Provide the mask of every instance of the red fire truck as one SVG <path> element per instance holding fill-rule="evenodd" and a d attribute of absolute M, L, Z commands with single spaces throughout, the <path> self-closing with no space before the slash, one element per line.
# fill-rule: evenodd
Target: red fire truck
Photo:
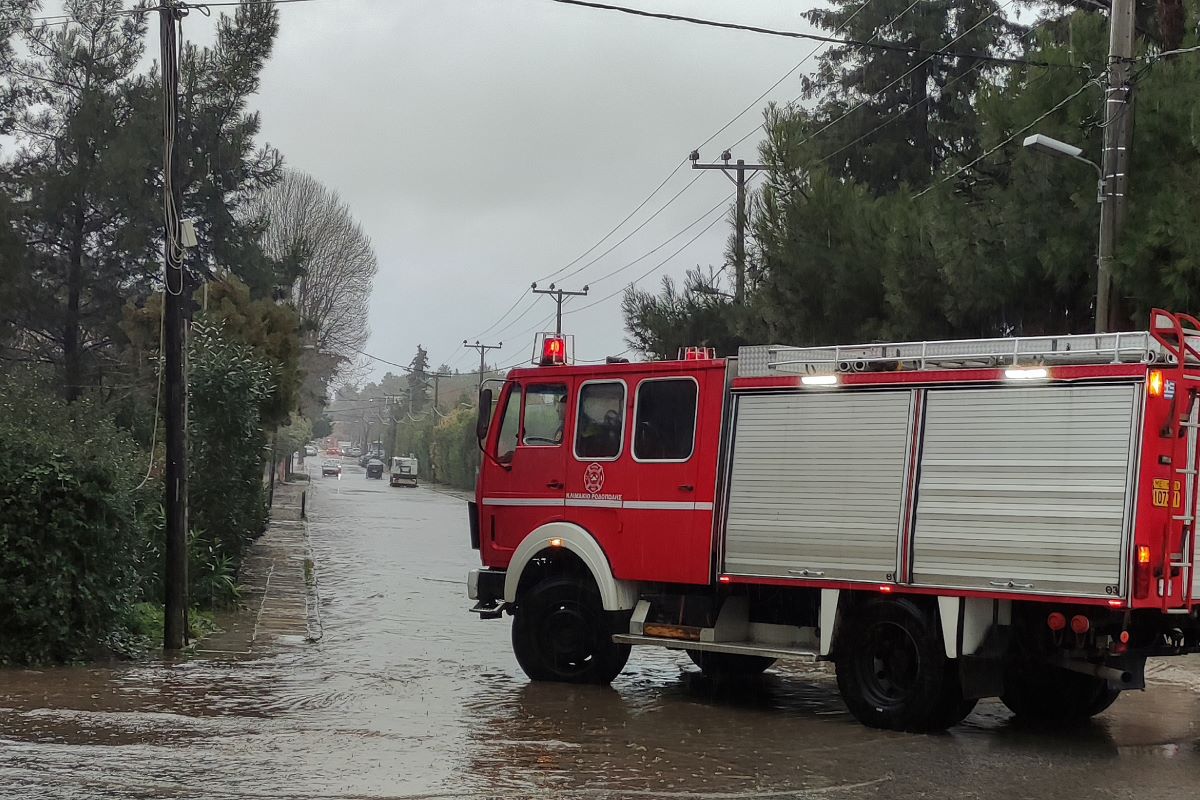
<path fill-rule="evenodd" d="M 1019 717 L 1081 720 L 1105 710 L 1123 690 L 1143 688 L 1145 658 L 1200 652 L 1194 527 L 1200 399 L 1200 321 L 1155 309 L 1144 332 L 818 347 L 753 346 L 726 360 L 692 348 L 674 362 L 570 364 L 565 338 L 543 334 L 534 367 L 513 370 L 497 390 L 481 391 L 478 433 L 484 455 L 471 515 L 471 538 L 484 567 L 469 573 L 468 592 L 482 618 L 513 617 L 512 642 L 519 664 L 532 680 L 607 683 L 623 669 L 633 644 L 683 649 L 705 673 L 729 679 L 760 673 L 779 658 L 831 659 L 844 700 L 857 719 L 870 726 L 913 731 L 941 730 L 964 719 L 979 698 L 998 696 Z"/>

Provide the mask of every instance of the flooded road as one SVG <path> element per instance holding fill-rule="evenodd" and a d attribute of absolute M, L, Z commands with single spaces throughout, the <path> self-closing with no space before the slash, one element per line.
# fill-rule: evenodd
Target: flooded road
<path fill-rule="evenodd" d="M 1014 725 L 998 702 L 983 702 L 967 722 L 944 735 L 922 736 L 873 731 L 853 722 L 837 697 L 831 674 L 823 668 L 774 669 L 754 686 L 734 693 L 705 681 L 682 654 L 638 648 L 612 688 L 529 685 L 509 651 L 509 621 L 482 621 L 468 613 L 463 581 L 478 556 L 469 549 L 464 502 L 429 489 L 392 489 L 348 465 L 342 481 L 318 478 L 310 500 L 311 542 L 317 566 L 323 636 L 315 643 L 295 642 L 253 655 L 95 668 L 0 671 L 0 796 L 19 798 L 441 798 L 666 798 L 1067 797 L 1174 798 L 1189 795 L 1200 778 L 1200 691 L 1179 681 L 1125 697 L 1091 725 L 1071 731 L 1038 731 Z"/>

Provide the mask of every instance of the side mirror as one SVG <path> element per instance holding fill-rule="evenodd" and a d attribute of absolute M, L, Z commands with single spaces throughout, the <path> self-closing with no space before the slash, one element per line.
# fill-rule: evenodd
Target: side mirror
<path fill-rule="evenodd" d="M 489 429 L 492 411 L 493 401 L 493 394 L 491 389 L 484 389 L 480 392 L 478 406 L 478 414 L 476 426 L 476 435 L 478 440 L 483 441 L 486 437 Z"/>

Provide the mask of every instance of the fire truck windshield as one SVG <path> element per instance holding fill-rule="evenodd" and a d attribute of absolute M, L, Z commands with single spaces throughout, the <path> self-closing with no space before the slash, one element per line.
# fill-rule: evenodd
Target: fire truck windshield
<path fill-rule="evenodd" d="M 564 434 L 566 411 L 567 389 L 566 384 L 533 384 L 526 387 L 526 394 L 522 443 L 526 446 L 552 446 L 561 444 Z"/>

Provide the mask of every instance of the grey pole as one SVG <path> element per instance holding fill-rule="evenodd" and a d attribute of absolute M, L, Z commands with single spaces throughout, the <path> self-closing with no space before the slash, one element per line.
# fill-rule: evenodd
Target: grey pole
<path fill-rule="evenodd" d="M 744 304 L 745 298 L 746 271 L 745 258 L 746 188 L 746 173 L 771 169 L 765 164 L 748 164 L 742 159 L 738 159 L 732 167 L 729 163 L 732 157 L 728 149 L 721 153 L 722 163 L 700 164 L 698 151 L 692 151 L 689 157 L 693 169 L 714 169 L 722 171 L 736 186 L 734 262 L 735 272 L 735 285 L 734 302 L 739 305 Z"/>
<path fill-rule="evenodd" d="M 1132 127 L 1130 69 L 1134 54 L 1135 0 L 1112 0 L 1110 16 L 1110 43 L 1104 113 L 1105 125 L 1103 133 L 1104 145 L 1101 162 L 1103 182 L 1097 264 L 1097 286 L 1095 320 L 1095 332 L 1102 333 L 1122 327 L 1119 303 L 1113 303 L 1112 265 L 1121 228 L 1125 220 L 1128 179 L 1128 147 Z"/>

